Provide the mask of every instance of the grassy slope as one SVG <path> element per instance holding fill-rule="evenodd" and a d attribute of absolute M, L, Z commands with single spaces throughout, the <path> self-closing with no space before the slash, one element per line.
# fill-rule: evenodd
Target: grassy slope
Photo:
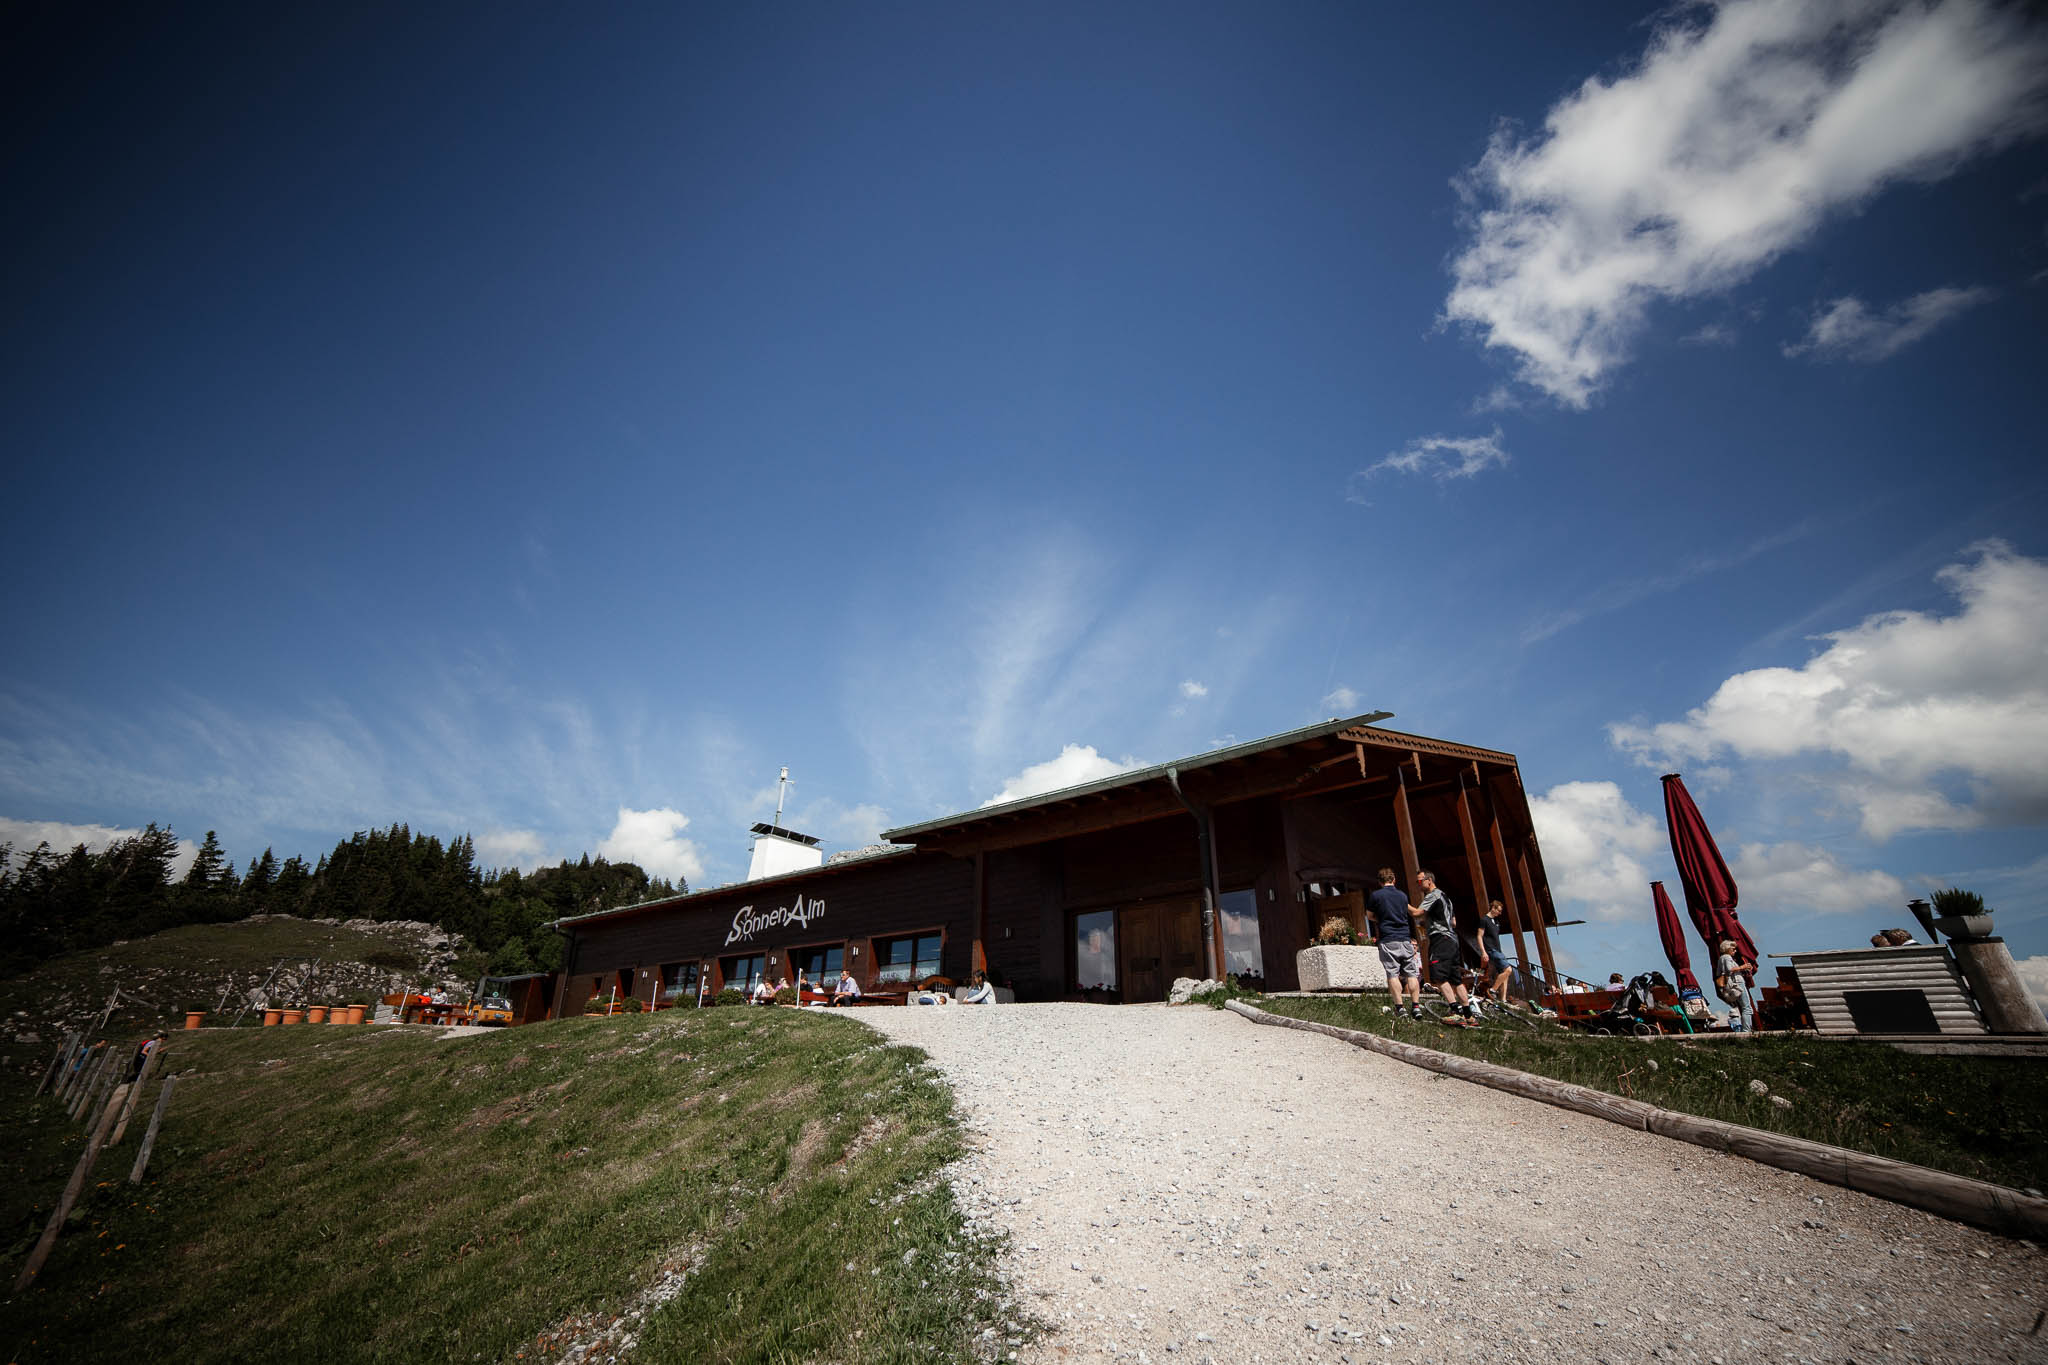
<path fill-rule="evenodd" d="M 173 1066 L 197 1072 L 180 1082 L 146 1186 L 124 1184 L 141 1125 L 98 1169 L 93 1190 L 34 1289 L 0 1309 L 0 1346 L 10 1360 L 115 1359 L 241 1360 L 556 1359 L 573 1340 L 642 1332 L 644 1356 L 707 1361 L 959 1359 L 984 1326 L 1007 1327 L 989 1245 L 965 1239 L 940 1167 L 960 1149 L 948 1093 L 915 1050 L 885 1046 L 852 1021 L 785 1011 L 725 1009 L 568 1021 L 443 1042 L 423 1033 L 308 1027 L 173 1035 Z M 11 1082 L 5 1106 L 8 1254 L 0 1269 L 12 1280 L 83 1142 L 79 1131 Z M 645 1320 L 612 1321 L 667 1272 L 687 1271 L 680 1293 Z"/>
<path fill-rule="evenodd" d="M 1614 1093 L 1684 1113 L 1743 1124 L 1928 1166 L 2018 1188 L 2048 1188 L 2048 1066 L 2028 1059 L 1920 1056 L 1877 1045 L 1809 1038 L 1759 1038 L 1703 1043 L 1596 1038 L 1553 1028 L 1539 1034 L 1451 1028 L 1389 1017 L 1377 998 L 1276 999 L 1257 1002 L 1270 1012 L 1357 1029 Z M 1748 1088 L 1754 1078 L 1794 1104 L 1784 1111 Z"/>

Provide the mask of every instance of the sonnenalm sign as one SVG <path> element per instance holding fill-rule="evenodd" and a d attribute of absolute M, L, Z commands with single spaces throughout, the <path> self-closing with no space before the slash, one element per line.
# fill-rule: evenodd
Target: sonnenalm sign
<path fill-rule="evenodd" d="M 824 900 L 815 898 L 808 900 L 799 895 L 793 903 L 756 914 L 752 905 L 743 906 L 735 913 L 730 931 L 725 941 L 726 946 L 752 939 L 757 932 L 782 926 L 808 926 L 813 919 L 822 917 L 826 908 Z"/>

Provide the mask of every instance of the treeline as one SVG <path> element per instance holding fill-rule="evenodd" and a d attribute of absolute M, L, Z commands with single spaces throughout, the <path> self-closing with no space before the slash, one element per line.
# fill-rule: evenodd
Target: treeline
<path fill-rule="evenodd" d="M 400 825 L 353 834 L 310 867 L 297 855 L 280 861 L 268 847 L 239 873 L 210 830 L 186 875 L 173 878 L 178 841 L 172 830 L 153 825 L 96 853 L 81 844 L 64 853 L 42 843 L 25 855 L 0 843 L 0 976 L 17 976 L 50 957 L 142 937 L 181 925 L 228 922 L 266 913 L 318 918 L 428 921 L 458 935 L 490 955 L 490 971 L 502 975 L 559 968 L 562 939 L 544 926 L 551 920 L 687 891 L 683 882 L 649 877 L 638 865 L 588 857 L 522 875 L 517 869 L 481 870 L 469 835 L 447 842 Z"/>

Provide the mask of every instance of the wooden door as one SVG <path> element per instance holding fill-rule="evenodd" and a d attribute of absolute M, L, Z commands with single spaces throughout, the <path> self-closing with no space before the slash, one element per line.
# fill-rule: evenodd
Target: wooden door
<path fill-rule="evenodd" d="M 1201 932 L 1201 916 L 1199 903 L 1188 902 L 1160 907 L 1164 922 L 1165 951 L 1162 976 L 1167 987 L 1180 976 L 1201 980 L 1205 974 L 1205 960 Z"/>
<path fill-rule="evenodd" d="M 1118 916 L 1119 973 L 1121 999 L 1126 1003 L 1164 1000 L 1166 991 L 1162 973 L 1162 932 L 1160 906 L 1140 906 L 1121 911 Z"/>

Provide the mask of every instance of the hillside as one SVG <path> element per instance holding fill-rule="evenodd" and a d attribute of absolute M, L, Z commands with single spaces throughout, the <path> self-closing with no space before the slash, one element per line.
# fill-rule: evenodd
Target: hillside
<path fill-rule="evenodd" d="M 173 1034 L 168 1067 L 182 1075 L 144 1188 L 124 1183 L 137 1136 L 110 1154 L 36 1285 L 0 1309 L 0 1343 L 19 1361 L 105 1359 L 390 1361 L 628 1359 L 921 1361 L 990 1358 L 1021 1337 L 994 1271 L 994 1245 L 966 1236 L 942 1168 L 961 1151 L 949 1093 L 916 1050 L 885 1045 L 854 1021 L 792 1011 L 734 1008 L 568 1021 L 442 1041 L 426 1030 L 298 1028 Z M 82 1134 L 17 1079 L 0 1079 L 9 1179 L 0 1197 L 11 1282 L 82 1145 Z"/>
<path fill-rule="evenodd" d="M 186 1009 L 207 1009 L 210 1023 L 226 1024 L 244 1003 L 264 997 L 287 1003 L 368 1003 L 403 984 L 430 981 L 458 988 L 480 976 L 483 962 L 456 937 L 422 922 L 305 920 L 279 915 L 263 915 L 229 923 L 183 926 L 141 939 L 50 959 L 25 975 L 0 982 L 0 1001 L 10 1041 L 56 1043 L 68 1030 L 96 1023 L 118 987 L 120 999 L 101 1033 L 127 1035 L 180 1026 Z"/>

